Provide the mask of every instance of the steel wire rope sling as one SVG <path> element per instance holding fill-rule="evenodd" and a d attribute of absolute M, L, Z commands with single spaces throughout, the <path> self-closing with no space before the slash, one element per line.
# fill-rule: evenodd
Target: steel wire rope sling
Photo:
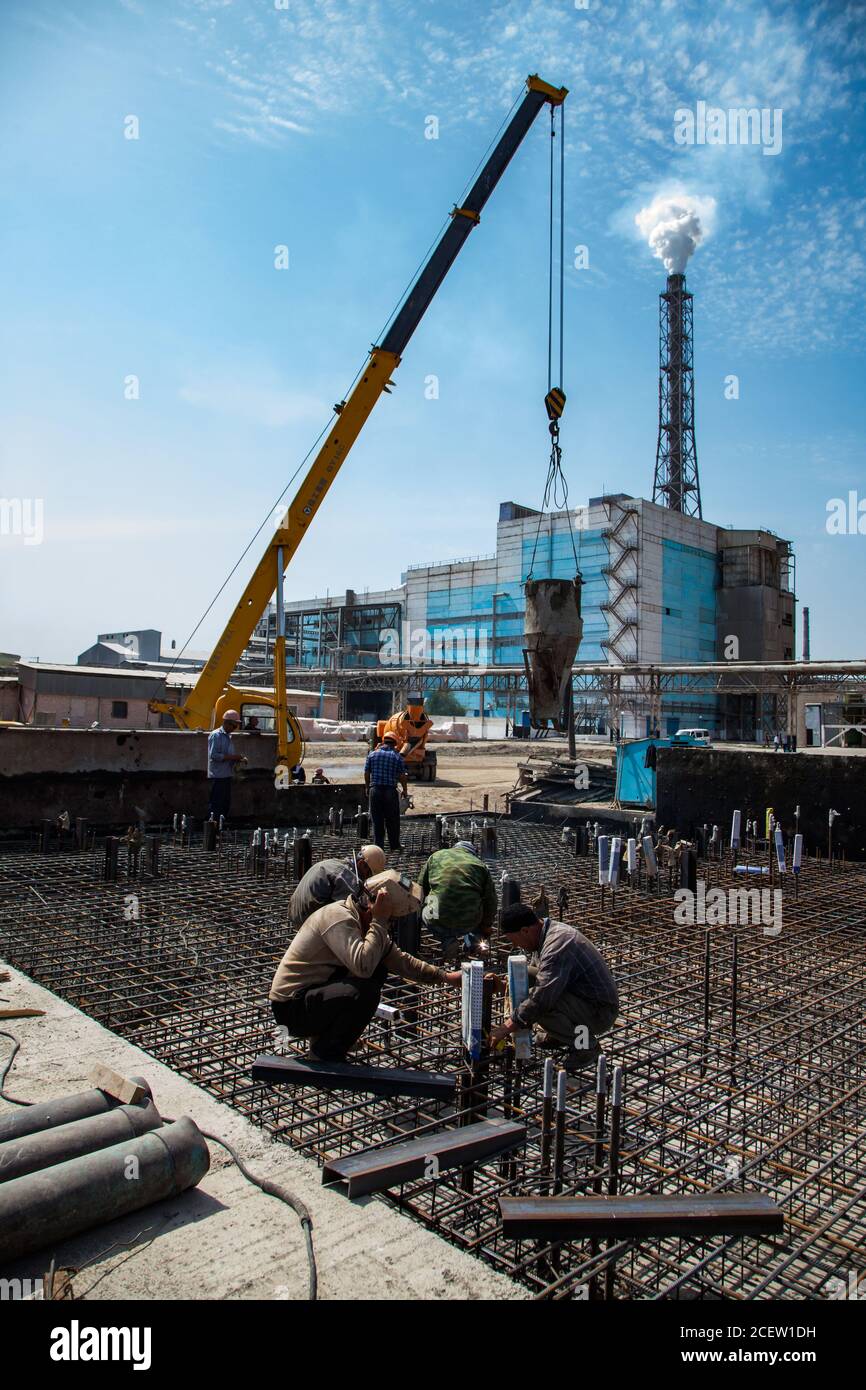
<path fill-rule="evenodd" d="M 555 123 L 556 109 L 551 107 L 551 127 L 549 197 L 548 339 L 548 387 L 544 402 L 548 418 L 551 447 L 548 471 L 527 579 L 532 579 L 543 517 L 548 507 L 566 512 L 575 566 L 576 577 L 580 578 L 579 559 L 568 501 L 568 485 L 562 467 L 562 451 L 559 438 L 559 423 L 566 401 L 564 382 L 564 104 L 559 108 L 560 122 L 559 220 L 559 263 L 558 284 L 555 289 L 555 273 L 554 234 L 556 215 L 554 142 L 556 137 Z M 558 298 L 559 385 L 553 385 L 554 299 Z"/>
<path fill-rule="evenodd" d="M 580 616 L 580 594 L 582 578 L 569 501 L 568 485 L 562 466 L 562 450 L 560 442 L 560 421 L 566 401 L 564 383 L 564 110 L 560 108 L 559 207 L 558 281 L 555 273 L 556 171 L 555 167 L 556 111 L 551 108 L 551 125 L 549 196 L 548 339 L 548 378 L 545 402 L 551 445 L 546 481 L 524 591 L 528 607 L 540 584 L 547 582 L 555 586 L 558 581 L 534 581 L 534 572 L 543 519 L 547 511 L 565 511 L 574 562 L 573 594 L 578 634 L 568 664 L 569 673 L 582 631 Z M 569 726 L 564 702 L 557 715 L 550 713 L 548 692 L 547 713 L 539 712 L 538 672 L 534 681 L 529 649 L 524 652 L 532 720 L 534 727 L 546 727 L 550 718 L 561 732 Z M 558 298 L 558 384 L 554 384 L 555 307 Z M 526 631 L 525 637 L 531 650 L 539 657 L 545 656 L 535 639 Z M 566 695 L 571 700 L 570 673 Z M 541 681 L 551 679 L 548 673 Z"/>

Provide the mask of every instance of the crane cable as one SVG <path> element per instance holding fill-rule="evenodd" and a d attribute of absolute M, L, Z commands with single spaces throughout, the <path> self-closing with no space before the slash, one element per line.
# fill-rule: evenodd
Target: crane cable
<path fill-rule="evenodd" d="M 555 122 L 556 107 L 551 106 L 551 127 L 549 199 L 548 347 L 548 390 L 544 401 L 548 416 L 551 447 L 548 470 L 527 579 L 532 578 L 544 514 L 549 507 L 566 512 L 576 575 L 580 575 L 579 559 L 568 501 L 568 485 L 562 467 L 562 451 L 559 440 L 559 422 L 566 400 L 563 384 L 564 380 L 564 104 L 560 104 L 559 237 L 558 317 L 559 355 L 559 384 L 555 386 L 553 381 L 555 284 L 554 275 L 554 232 L 556 208 L 554 142 L 556 137 Z"/>

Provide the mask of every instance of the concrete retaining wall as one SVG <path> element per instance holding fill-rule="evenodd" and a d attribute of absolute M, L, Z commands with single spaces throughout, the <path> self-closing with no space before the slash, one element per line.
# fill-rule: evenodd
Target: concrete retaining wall
<path fill-rule="evenodd" d="M 834 825 L 834 844 L 851 859 L 866 860 L 866 756 L 817 753 L 742 752 L 671 747 L 658 749 L 656 823 L 688 833 L 697 825 L 719 823 L 727 840 L 733 811 L 740 808 L 744 818 L 756 819 L 763 825 L 766 809 L 771 806 L 786 832 L 793 831 L 795 807 L 800 805 L 800 826 L 808 850 L 826 853 L 828 833 L 828 813 L 831 808 L 841 813 Z"/>
<path fill-rule="evenodd" d="M 176 811 L 202 821 L 207 810 L 206 734 L 176 731 L 56 730 L 0 729 L 0 829 L 33 827 L 66 811 L 73 818 L 84 815 L 93 826 L 125 827 L 142 819 L 148 824 L 167 823 Z M 231 821 L 235 824 L 307 824 L 322 818 L 333 804 L 354 814 L 364 786 L 347 784 L 294 786 L 277 791 L 274 785 L 275 736 L 236 734 L 236 748 L 249 759 L 247 767 L 234 778 Z M 365 749 L 358 744 L 358 772 L 360 777 Z"/>

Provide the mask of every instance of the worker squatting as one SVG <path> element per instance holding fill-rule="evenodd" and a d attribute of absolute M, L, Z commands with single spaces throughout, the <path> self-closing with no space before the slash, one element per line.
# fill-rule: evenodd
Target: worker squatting
<path fill-rule="evenodd" d="M 312 1061 L 344 1062 L 375 1014 L 389 972 L 427 987 L 458 988 L 462 982 L 461 969 L 447 968 L 462 956 L 485 957 L 497 912 L 496 892 L 488 869 L 468 841 L 432 853 L 418 882 L 386 866 L 382 847 L 369 844 L 350 860 L 326 859 L 311 867 L 298 884 L 289 906 L 289 926 L 298 929 L 274 976 L 269 996 L 274 1018 L 286 1037 L 308 1040 Z M 503 909 L 499 926 L 514 948 L 531 956 L 529 993 L 491 1033 L 489 1041 L 495 1047 L 511 1034 L 533 1029 L 538 1046 L 563 1051 L 565 1068 L 572 1072 L 593 1063 L 600 1053 L 598 1038 L 613 1026 L 619 1006 L 616 983 L 602 955 L 578 929 L 540 915 L 529 905 L 518 903 Z M 439 965 L 410 956 L 393 942 L 390 929 L 395 920 L 415 912 L 441 947 Z M 492 976 L 499 990 L 506 988 L 499 976 Z"/>

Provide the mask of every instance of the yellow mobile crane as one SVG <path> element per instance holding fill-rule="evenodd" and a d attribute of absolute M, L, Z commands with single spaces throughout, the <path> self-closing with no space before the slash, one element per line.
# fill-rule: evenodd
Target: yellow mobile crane
<path fill-rule="evenodd" d="M 562 106 L 568 89 L 554 87 L 532 74 L 527 80 L 525 92 L 461 206 L 454 207 L 448 224 L 394 317 L 380 345 L 374 345 L 363 372 L 346 401 L 335 407 L 336 419 L 262 556 L 210 657 L 183 705 L 155 699 L 150 705 L 151 711 L 170 714 L 182 730 L 209 729 L 220 724 L 226 708 L 238 708 L 242 717 L 244 705 L 273 707 L 276 732 L 278 768 L 287 769 L 303 759 L 303 742 L 300 727 L 287 708 L 283 577 L 287 568 L 380 395 L 391 388 L 391 378 L 410 339 L 504 171 L 542 108 L 550 106 L 552 131 L 555 109 Z M 229 678 L 275 591 L 276 595 L 276 635 L 274 647 L 274 689 L 232 687 Z M 562 413 L 557 387 L 548 394 L 548 412 Z"/>

